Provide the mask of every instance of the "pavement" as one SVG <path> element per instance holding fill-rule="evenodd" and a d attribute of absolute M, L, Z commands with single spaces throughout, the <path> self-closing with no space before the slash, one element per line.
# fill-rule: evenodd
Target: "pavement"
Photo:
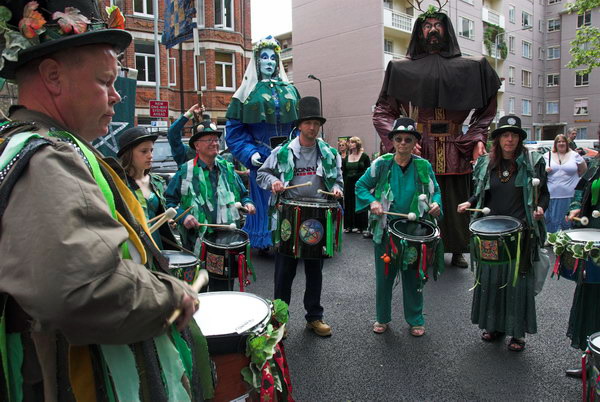
<path fill-rule="evenodd" d="M 306 329 L 302 301 L 305 283 L 302 263 L 298 265 L 290 308 L 289 336 L 285 344 L 291 375 L 294 398 L 298 401 L 386 401 L 394 400 L 496 401 L 574 401 L 581 398 L 582 381 L 566 377 L 563 370 L 580 366 L 580 353 L 571 347 L 565 335 L 575 284 L 567 280 L 548 278 L 542 292 L 536 297 L 538 333 L 527 337 L 526 349 L 520 353 L 508 351 L 506 347 L 508 340 L 490 344 L 480 340 L 481 330 L 470 322 L 470 311 L 474 278 L 470 270 L 449 267 L 450 254 L 446 255 L 446 269 L 436 283 L 431 279 L 424 289 L 425 303 L 426 335 L 420 338 L 411 337 L 403 317 L 400 285 L 394 290 L 392 320 L 387 332 L 379 335 L 371 332 L 375 318 L 375 280 L 372 242 L 357 234 L 344 234 L 343 252 L 325 262 L 322 301 L 325 311 L 325 321 L 333 327 L 333 337 L 321 338 Z M 258 281 L 246 290 L 266 298 L 273 297 L 274 258 L 252 255 Z"/>

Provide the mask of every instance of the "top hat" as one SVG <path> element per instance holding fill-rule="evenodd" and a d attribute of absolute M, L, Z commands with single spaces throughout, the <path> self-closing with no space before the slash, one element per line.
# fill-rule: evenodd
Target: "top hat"
<path fill-rule="evenodd" d="M 505 132 L 510 131 L 519 134 L 522 140 L 526 138 L 527 134 L 521 127 L 521 120 L 518 116 L 512 115 L 507 115 L 500 118 L 498 122 L 497 127 L 491 134 L 491 138 L 494 139 L 498 136 Z"/>
<path fill-rule="evenodd" d="M 147 141 L 155 141 L 159 136 L 148 132 L 145 128 L 141 127 L 133 127 L 123 132 L 123 134 L 119 137 L 118 141 L 119 149 L 117 153 L 117 157 L 121 157 L 123 153 L 132 147 L 142 142 Z"/>
<path fill-rule="evenodd" d="M 5 23 L 9 28 L 4 34 L 5 40 L 0 43 L 0 77 L 14 79 L 18 68 L 33 60 L 62 50 L 79 46 L 95 44 L 107 44 L 115 46 L 120 50 L 125 49 L 130 43 L 132 39 L 131 35 L 122 29 L 125 25 L 120 11 L 116 6 L 106 9 L 110 14 L 109 24 L 105 21 L 99 9 L 97 0 L 37 0 L 40 2 L 25 0 L 12 0 L 4 3 L 0 8 L 0 23 Z"/>
<path fill-rule="evenodd" d="M 391 141 L 395 134 L 403 133 L 408 134 L 413 134 L 419 141 L 421 138 L 421 133 L 418 132 L 416 128 L 416 122 L 412 118 L 406 117 L 400 117 L 394 121 L 393 129 L 388 133 L 388 137 Z"/>
<path fill-rule="evenodd" d="M 307 96 L 300 99 L 298 103 L 299 111 L 299 116 L 297 121 L 297 125 L 304 121 L 309 120 L 316 120 L 323 124 L 327 121 L 325 118 L 321 116 L 321 112 L 319 99 L 311 96 Z"/>
<path fill-rule="evenodd" d="M 220 138 L 222 134 L 222 131 L 218 130 L 216 125 L 208 118 L 207 119 L 208 115 L 204 115 L 205 120 L 201 122 L 198 126 L 196 126 L 194 135 L 190 138 L 189 142 L 189 146 L 194 149 L 194 142 L 200 138 L 207 135 L 215 135 Z"/>

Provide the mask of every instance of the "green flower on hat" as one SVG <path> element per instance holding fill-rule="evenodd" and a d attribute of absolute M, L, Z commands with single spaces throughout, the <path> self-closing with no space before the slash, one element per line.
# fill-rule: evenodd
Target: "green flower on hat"
<path fill-rule="evenodd" d="M 276 54 L 280 54 L 281 48 L 278 41 L 271 35 L 268 36 L 259 40 L 254 46 L 252 51 L 257 52 L 264 48 L 270 48 L 274 50 Z"/>

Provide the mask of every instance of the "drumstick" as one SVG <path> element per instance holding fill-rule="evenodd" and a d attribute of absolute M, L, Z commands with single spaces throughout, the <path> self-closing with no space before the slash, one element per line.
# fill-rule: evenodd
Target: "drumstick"
<path fill-rule="evenodd" d="M 382 212 L 387 215 L 397 216 L 406 218 L 411 221 L 415 221 L 417 219 L 416 214 L 411 212 L 412 213 L 406 214 L 398 213 L 386 211 Z"/>
<path fill-rule="evenodd" d="M 592 215 L 593 218 L 599 218 L 600 216 L 600 211 L 596 210 L 593 210 Z"/>
<path fill-rule="evenodd" d="M 194 207 L 192 206 L 191 206 L 188 208 L 181 214 L 176 218 L 174 220 L 175 224 L 176 223 L 184 216 Z"/>
<path fill-rule="evenodd" d="M 147 224 L 153 223 L 155 221 L 161 218 L 165 213 L 165 212 L 162 213 L 152 218 L 147 221 Z"/>
<path fill-rule="evenodd" d="M 484 215 L 488 215 L 491 211 L 490 208 L 486 207 L 485 207 L 481 209 L 471 208 L 467 208 L 464 210 L 468 211 L 475 212 L 480 212 Z"/>
<path fill-rule="evenodd" d="M 234 230 L 238 228 L 237 227 L 235 223 L 227 224 L 229 225 L 221 224 L 212 224 L 202 223 L 198 223 L 197 226 L 215 227 L 218 228 L 225 228 L 230 230 Z"/>
<path fill-rule="evenodd" d="M 537 207 L 538 203 L 539 190 L 540 180 L 539 178 L 533 178 L 532 181 L 532 185 L 534 188 L 534 206 Z"/>
<path fill-rule="evenodd" d="M 243 206 L 241 202 L 237 202 L 234 204 L 236 208 L 245 213 L 248 213 L 248 210 Z"/>
<path fill-rule="evenodd" d="M 161 217 L 156 223 L 149 228 L 149 233 L 151 234 L 154 232 L 161 226 L 170 219 L 172 219 L 177 213 L 177 211 L 173 208 L 169 208 Z"/>
<path fill-rule="evenodd" d="M 300 184 L 296 185 L 292 185 L 292 186 L 285 187 L 283 191 L 289 190 L 290 189 L 302 187 L 307 186 L 312 186 L 312 182 L 307 182 Z"/>
<path fill-rule="evenodd" d="M 587 217 L 583 217 L 579 218 L 580 217 L 573 217 L 573 220 L 575 220 L 581 223 L 581 225 L 586 226 L 589 224 L 589 219 Z"/>
<path fill-rule="evenodd" d="M 331 192 L 323 191 L 325 190 L 318 189 L 317 192 L 321 194 L 332 196 L 336 197 L 335 193 Z"/>
<path fill-rule="evenodd" d="M 198 272 L 198 276 L 194 282 L 190 287 L 197 293 L 208 283 L 209 279 L 208 274 L 206 270 L 203 269 Z M 170 326 L 178 318 L 181 313 L 181 309 L 177 308 L 167 320 L 167 326 Z"/>

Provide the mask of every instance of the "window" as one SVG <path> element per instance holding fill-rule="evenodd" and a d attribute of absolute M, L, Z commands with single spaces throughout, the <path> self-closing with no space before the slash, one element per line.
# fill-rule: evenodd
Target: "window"
<path fill-rule="evenodd" d="M 538 20 L 538 30 L 540 33 L 543 32 L 543 28 L 544 24 L 543 25 L 543 20 L 539 19 L 541 20 Z"/>
<path fill-rule="evenodd" d="M 149 16 L 153 16 L 154 15 L 153 10 L 153 0 L 134 0 L 134 14 Z"/>
<path fill-rule="evenodd" d="M 578 71 L 576 71 L 575 78 L 575 86 L 577 87 L 584 86 L 588 86 L 589 84 L 589 75 L 588 73 L 581 75 L 580 75 Z"/>
<path fill-rule="evenodd" d="M 574 115 L 588 115 L 588 99 L 575 99 L 574 104 Z"/>
<path fill-rule="evenodd" d="M 560 3 L 562 1 L 560 0 L 548 0 L 548 5 Z"/>
<path fill-rule="evenodd" d="M 527 99 L 522 99 L 522 115 L 530 116 L 531 114 L 531 100 Z"/>
<path fill-rule="evenodd" d="M 542 131 L 542 127 L 535 127 L 535 136 L 534 140 L 540 140 L 541 138 Z"/>
<path fill-rule="evenodd" d="M 176 86 L 176 65 L 177 67 L 176 58 L 174 57 L 169 57 L 168 60 L 169 61 L 168 66 L 168 80 L 169 86 Z"/>
<path fill-rule="evenodd" d="M 555 60 L 560 58 L 560 47 L 558 46 L 551 46 L 553 47 L 548 47 L 547 60 Z"/>
<path fill-rule="evenodd" d="M 525 131 L 527 138 L 531 138 L 531 128 L 527 127 L 523 127 L 524 132 Z"/>
<path fill-rule="evenodd" d="M 543 106 L 543 102 L 537 102 L 537 113 L 540 114 L 544 114 Z"/>
<path fill-rule="evenodd" d="M 558 114 L 559 112 L 559 101 L 549 101 L 547 102 L 546 103 L 546 113 L 549 114 Z"/>
<path fill-rule="evenodd" d="M 509 5 L 509 22 L 514 23 L 515 23 L 516 19 L 515 17 L 516 13 L 515 10 L 515 6 L 513 5 Z"/>
<path fill-rule="evenodd" d="M 552 87 L 559 86 L 559 74 L 557 73 L 549 73 L 551 74 L 547 74 L 547 78 L 546 82 L 547 87 Z"/>
<path fill-rule="evenodd" d="M 522 11 L 522 27 L 531 27 L 533 26 L 532 21 L 532 15 L 524 11 Z"/>
<path fill-rule="evenodd" d="M 138 84 L 155 84 L 156 82 L 155 60 L 154 45 L 147 43 L 135 43 L 135 52 L 136 68 L 138 71 Z"/>
<path fill-rule="evenodd" d="M 196 15 L 197 25 L 200 29 L 201 28 L 205 27 L 205 1 L 203 0 L 197 0 L 196 4 L 197 4 L 198 9 Z"/>
<path fill-rule="evenodd" d="M 508 113 L 511 114 L 515 114 L 515 99 L 514 97 L 510 97 L 508 101 Z"/>
<path fill-rule="evenodd" d="M 513 66 L 509 66 L 508 74 L 508 78 L 509 84 L 515 85 L 515 80 L 516 68 Z"/>
<path fill-rule="evenodd" d="M 580 127 L 582 128 L 577 128 L 577 138 L 583 139 L 587 139 L 587 127 Z"/>
<path fill-rule="evenodd" d="M 587 10 L 584 14 L 578 15 L 577 24 L 577 28 L 580 28 L 586 26 L 590 26 L 591 24 L 591 10 Z"/>
<path fill-rule="evenodd" d="M 522 70 L 522 86 L 525 87 L 531 88 L 532 86 L 532 74 L 531 72 L 526 70 Z"/>
<path fill-rule="evenodd" d="M 215 26 L 216 28 L 229 29 L 233 29 L 234 14 L 233 9 L 233 0 L 214 0 Z"/>
<path fill-rule="evenodd" d="M 473 5 L 473 0 L 462 0 L 463 2 Z"/>
<path fill-rule="evenodd" d="M 231 90 L 235 89 L 234 74 L 233 54 L 229 53 L 225 53 L 215 52 L 215 77 L 217 90 Z"/>
<path fill-rule="evenodd" d="M 561 25 L 561 23 L 560 19 L 549 19 L 547 25 L 547 31 L 550 32 L 560 31 Z"/>
<path fill-rule="evenodd" d="M 509 35 L 508 40 L 508 47 L 509 51 L 511 54 L 515 54 L 515 37 L 511 35 Z"/>
<path fill-rule="evenodd" d="M 473 39 L 474 35 L 474 23 L 473 21 L 463 17 L 459 17 L 459 36 L 471 39 Z"/>
<path fill-rule="evenodd" d="M 206 84 L 206 69 L 205 58 L 204 54 L 201 54 L 196 56 L 197 66 L 197 71 L 196 69 L 198 86 L 202 89 L 200 90 L 205 90 L 207 89 Z"/>
<path fill-rule="evenodd" d="M 532 59 L 532 46 L 531 42 L 526 41 L 522 41 L 522 57 L 529 59 Z"/>
<path fill-rule="evenodd" d="M 383 0 L 384 8 L 391 9 L 393 9 L 393 3 L 392 5 L 393 1 L 391 0 Z"/>
<path fill-rule="evenodd" d="M 384 52 L 387 53 L 393 53 L 394 51 L 393 41 L 386 39 L 384 39 Z"/>

